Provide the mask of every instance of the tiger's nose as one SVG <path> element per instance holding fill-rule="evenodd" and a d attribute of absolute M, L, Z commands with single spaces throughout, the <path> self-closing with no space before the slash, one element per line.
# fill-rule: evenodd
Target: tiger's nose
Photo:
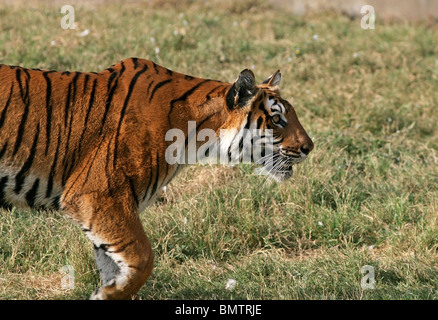
<path fill-rule="evenodd" d="M 313 142 L 310 141 L 305 143 L 300 147 L 300 151 L 302 152 L 306 155 L 307 155 L 312 151 L 314 147 Z"/>

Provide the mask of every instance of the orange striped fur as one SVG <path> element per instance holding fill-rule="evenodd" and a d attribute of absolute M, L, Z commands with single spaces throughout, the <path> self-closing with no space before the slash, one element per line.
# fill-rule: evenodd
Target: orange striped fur
<path fill-rule="evenodd" d="M 61 210 L 78 224 L 94 244 L 96 261 L 101 274 L 102 286 L 92 294 L 91 299 L 129 299 L 135 295 L 151 274 L 154 259 L 150 244 L 139 218 L 139 212 L 152 202 L 162 188 L 170 182 L 184 165 L 169 165 L 165 159 L 165 151 L 171 142 L 164 140 L 168 129 L 181 129 L 187 138 L 187 121 L 196 121 L 198 131 L 208 127 L 219 133 L 220 129 L 273 128 L 280 157 L 291 159 L 286 166 L 291 173 L 280 175 L 279 181 L 291 176 L 292 165 L 304 159 L 314 145 L 299 122 L 292 106 L 281 98 L 278 88 L 281 76 L 278 71 L 261 85 L 255 85 L 252 72 L 245 69 L 234 83 L 197 78 L 172 71 L 147 60 L 129 58 L 101 72 L 59 72 L 0 65 L 0 206 L 6 208 L 13 206 L 39 208 L 52 208 Z"/>

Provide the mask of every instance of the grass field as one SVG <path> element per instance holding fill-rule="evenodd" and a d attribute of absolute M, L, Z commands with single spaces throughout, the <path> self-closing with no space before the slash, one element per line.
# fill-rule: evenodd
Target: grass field
<path fill-rule="evenodd" d="M 215 5 L 196 1 L 174 1 L 174 5 L 142 4 L 131 5 L 75 6 L 76 30 L 61 29 L 60 5 L 0 7 L 0 63 L 61 70 L 99 71 L 122 59 L 134 56 L 150 59 L 171 69 L 198 76 L 232 82 L 243 68 L 251 68 L 261 81 L 278 69 L 283 73 L 282 93 L 295 107 L 301 122 L 315 143 L 315 148 L 307 161 L 296 167 L 293 179 L 283 184 L 267 183 L 264 177 L 251 174 L 252 166 L 192 166 L 174 180 L 161 200 L 140 215 L 156 255 L 154 272 L 139 294 L 139 299 L 438 299 L 438 26 L 425 23 L 384 22 L 377 19 L 374 31 L 360 28 L 360 21 L 328 12 L 298 17 L 254 0 L 234 3 L 228 0 Z M 85 299 L 100 283 L 94 262 L 92 246 L 78 228 L 57 212 L 26 212 L 15 210 L 0 212 L 0 299 Z M 74 266 L 75 289 L 62 290 L 60 269 L 66 265 Z M 361 288 L 361 267 L 371 265 L 375 272 L 375 289 L 367 290 Z M 228 279 L 236 279 L 237 285 L 233 291 L 224 289 Z"/>

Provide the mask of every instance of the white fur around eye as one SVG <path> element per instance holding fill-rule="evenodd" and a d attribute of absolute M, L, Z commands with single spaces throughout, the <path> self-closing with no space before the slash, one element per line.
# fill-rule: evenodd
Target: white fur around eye
<path fill-rule="evenodd" d="M 287 111 L 286 110 L 282 103 L 277 102 L 275 99 L 269 99 L 269 97 L 266 97 L 265 102 L 264 100 L 266 110 L 271 112 L 272 113 L 276 111 L 277 111 L 283 114 Z"/>

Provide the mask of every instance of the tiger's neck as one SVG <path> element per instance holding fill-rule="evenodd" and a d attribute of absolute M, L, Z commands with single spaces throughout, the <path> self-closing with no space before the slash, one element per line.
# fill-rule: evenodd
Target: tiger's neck
<path fill-rule="evenodd" d="M 166 157 L 173 153 L 175 157 L 167 163 L 171 164 L 175 163 L 182 164 L 209 163 L 213 164 L 222 163 L 236 163 L 241 161 L 243 146 L 245 131 L 251 125 L 246 122 L 250 121 L 247 112 L 242 110 L 231 113 L 227 108 L 223 92 L 227 92 L 227 90 L 222 90 L 220 95 L 204 100 L 197 105 L 183 106 L 193 111 L 189 117 L 179 119 L 179 127 L 169 130 L 166 136 L 166 141 L 175 141 L 175 143 L 168 145 L 168 149 L 166 153 Z"/>
<path fill-rule="evenodd" d="M 190 94 L 190 93 L 190 90 L 184 94 L 181 98 L 173 99 L 170 103 L 169 119 L 171 120 L 171 128 L 178 128 L 183 130 L 186 128 L 189 121 L 196 121 L 197 129 L 199 130 L 206 128 L 216 131 L 228 120 L 229 114 L 226 109 L 225 95 L 231 85 L 211 80 L 206 80 L 200 79 L 200 82 L 195 87 L 200 86 L 196 91 Z M 189 98 L 184 96 L 189 94 Z M 180 101 L 184 99 L 186 101 Z"/>

